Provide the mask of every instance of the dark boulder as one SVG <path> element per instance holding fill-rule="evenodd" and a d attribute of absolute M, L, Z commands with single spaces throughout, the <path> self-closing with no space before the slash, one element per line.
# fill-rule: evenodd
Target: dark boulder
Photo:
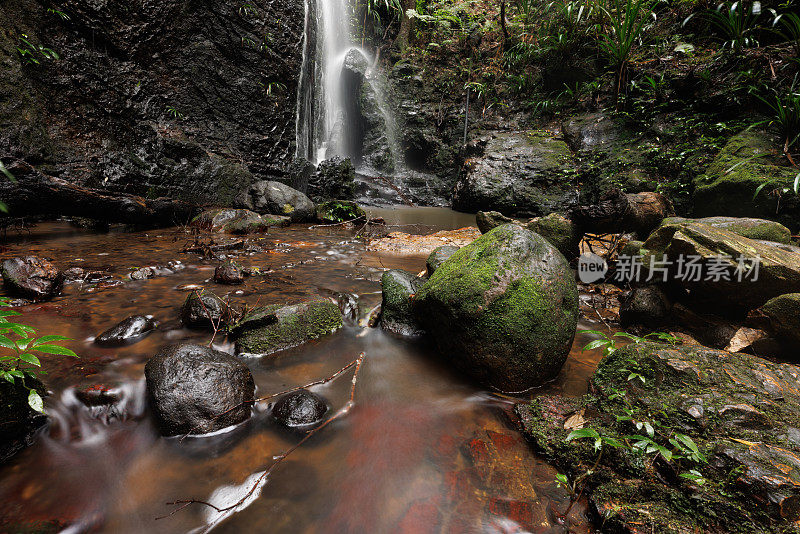
<path fill-rule="evenodd" d="M 26 376 L 24 387 L 21 379 L 16 379 L 14 385 L 5 380 L 0 380 L 0 429 L 0 465 L 16 453 L 33 443 L 36 432 L 47 422 L 47 416 L 31 408 L 28 402 L 29 394 L 28 386 L 38 391 L 41 396 L 45 396 L 45 388 L 41 382 Z"/>
<path fill-rule="evenodd" d="M 668 318 L 671 307 L 671 301 L 660 287 L 652 285 L 633 289 L 620 301 L 620 324 L 624 327 L 635 325 L 641 325 L 651 328 L 656 328 L 662 325 Z"/>
<path fill-rule="evenodd" d="M 208 433 L 240 423 L 249 418 L 255 390 L 254 380 L 247 366 L 229 354 L 200 345 L 180 344 L 166 347 L 148 361 L 145 367 L 146 384 L 152 408 L 158 424 L 165 436 L 169 436 L 189 433 L 194 434 Z"/>
<path fill-rule="evenodd" d="M 184 302 L 180 314 L 182 322 L 188 327 L 193 328 L 214 328 L 226 322 L 228 308 L 225 302 L 219 297 L 213 293 L 206 291 L 199 292 L 193 291 Z"/>
<path fill-rule="evenodd" d="M 476 215 L 477 224 L 482 233 L 486 233 L 495 228 L 504 224 L 513 223 L 518 224 L 542 236 L 562 253 L 569 261 L 579 255 L 579 244 L 583 236 L 577 225 L 573 223 L 571 219 L 561 214 L 555 212 L 541 217 L 535 217 L 527 221 L 511 219 L 496 211 L 483 212 L 479 211 Z"/>
<path fill-rule="evenodd" d="M 775 297 L 766 302 L 760 309 L 761 313 L 768 318 L 770 330 L 775 333 L 776 337 L 796 350 L 797 346 L 800 346 L 800 293 L 790 293 Z"/>
<path fill-rule="evenodd" d="M 331 334 L 343 326 L 342 316 L 338 306 L 328 299 L 319 299 L 288 306 L 275 305 L 257 308 L 253 310 L 234 326 L 233 333 L 236 340 L 236 353 L 267 355 Z"/>
<path fill-rule="evenodd" d="M 516 223 L 520 224 L 520 222 L 504 215 L 497 211 L 478 211 L 476 215 L 476 223 L 481 233 L 486 233 L 495 228 L 504 224 L 512 223 Z"/>
<path fill-rule="evenodd" d="M 543 216 L 555 211 L 565 212 L 578 203 L 578 192 L 571 173 L 575 165 L 572 154 L 566 144 L 543 132 L 535 131 L 519 132 L 497 132 L 483 141 L 483 157 L 468 158 L 461 177 L 453 189 L 453 207 L 459 211 L 474 212 L 481 210 L 494 210 L 514 216 Z"/>
<path fill-rule="evenodd" d="M 140 340 L 156 328 L 158 322 L 151 316 L 134 315 L 127 318 L 100 334 L 95 339 L 95 343 L 102 346 L 121 346 L 134 343 Z"/>
<path fill-rule="evenodd" d="M 302 388 L 301 390 L 285 395 L 278 400 L 272 410 L 273 417 L 281 424 L 287 427 L 293 428 L 300 427 L 307 427 L 320 422 L 328 410 L 327 402 L 321 397 Z"/>
<path fill-rule="evenodd" d="M 462 248 L 436 270 L 417 292 L 414 301 L 414 311 L 418 320 L 436 342 L 442 354 L 457 367 L 493 388 L 505 391 L 519 391 L 542 384 L 558 374 L 568 355 L 576 329 L 578 312 L 578 296 L 573 272 L 561 253 L 542 237 L 517 225 L 509 224 L 498 227 Z"/>
<path fill-rule="evenodd" d="M 0 269 L 5 285 L 10 293 L 35 300 L 44 300 L 59 294 L 63 286 L 63 276 L 53 264 L 47 260 L 34 256 L 10 258 L 3 261 Z"/>
<path fill-rule="evenodd" d="M 445 245 L 435 248 L 430 254 L 426 260 L 426 270 L 427 276 L 431 276 L 439 266 L 446 261 L 459 250 L 459 247 L 450 245 Z"/>
<path fill-rule="evenodd" d="M 351 200 L 355 194 L 355 169 L 351 161 L 337 156 L 319 163 L 316 170 L 309 179 L 307 195 L 315 202 L 336 199 Z"/>
<path fill-rule="evenodd" d="M 394 334 L 402 336 L 419 336 L 424 332 L 412 313 L 412 298 L 424 281 L 413 274 L 399 269 L 392 269 L 384 272 L 381 278 L 382 296 L 382 309 L 381 324 L 384 329 Z"/>
<path fill-rule="evenodd" d="M 228 262 L 217 266 L 214 273 L 214 281 L 220 284 L 233 285 L 242 284 L 244 280 L 243 272 L 239 266 L 232 262 Z"/>
<path fill-rule="evenodd" d="M 290 225 L 290 217 L 278 215 L 262 215 L 246 209 L 214 209 L 204 211 L 192 220 L 191 224 L 201 229 L 213 232 L 236 234 L 245 234 L 266 232 L 271 227 L 276 226 L 281 227 Z"/>
<path fill-rule="evenodd" d="M 237 202 L 243 208 L 262 214 L 276 214 L 289 217 L 292 222 L 305 222 L 314 219 L 315 210 L 313 202 L 303 193 L 285 184 L 274 181 L 259 181 L 254 183 L 238 197 Z"/>

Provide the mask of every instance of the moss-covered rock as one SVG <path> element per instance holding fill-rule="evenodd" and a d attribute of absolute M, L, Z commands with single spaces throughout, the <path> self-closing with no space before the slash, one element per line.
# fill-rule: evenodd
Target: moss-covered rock
<path fill-rule="evenodd" d="M 412 310 L 412 298 L 424 281 L 413 274 L 399 269 L 394 269 L 384 272 L 381 278 L 382 294 L 382 308 L 381 323 L 383 328 L 391 333 L 403 336 L 417 336 L 422 334 L 423 330 L 414 317 Z"/>
<path fill-rule="evenodd" d="M 296 346 L 311 340 L 317 339 L 336 331 L 343 326 L 341 313 L 337 305 L 327 299 L 320 299 L 287 306 L 275 305 L 257 308 L 248 314 L 232 328 L 232 333 L 236 340 L 236 353 L 267 355 Z"/>
<path fill-rule="evenodd" d="M 619 349 L 601 361 L 591 383 L 591 393 L 582 398 L 538 397 L 531 403 L 516 406 L 524 429 L 534 448 L 572 478 L 583 475 L 599 457 L 592 440 L 565 441 L 576 414 L 581 414 L 581 425 L 608 437 L 618 438 L 646 432 L 634 423 L 646 421 L 653 427 L 653 440 L 670 451 L 677 450 L 672 441 L 678 433 L 688 436 L 708 462 L 660 456 L 630 447 L 606 448 L 592 475 L 586 478 L 586 493 L 605 527 L 626 531 L 689 532 L 795 532 L 789 525 L 800 517 L 800 394 L 797 385 L 800 367 L 770 362 L 746 354 L 730 353 L 698 346 L 676 346 L 642 342 Z M 701 485 L 679 475 L 696 469 L 707 482 Z"/>
<path fill-rule="evenodd" d="M 417 292 L 414 302 L 415 315 L 428 333 L 432 335 L 444 356 L 452 361 L 454 365 L 489 386 L 506 391 L 518 391 L 538 385 L 555 376 L 561 368 L 570 349 L 577 322 L 577 292 L 573 274 L 562 254 L 539 235 L 512 223 L 496 228 L 461 249 L 441 265 Z"/>
<path fill-rule="evenodd" d="M 704 173 L 694 180 L 693 211 L 695 217 L 716 216 L 720 215 L 769 219 L 776 220 L 795 230 L 800 222 L 800 202 L 794 194 L 770 195 L 771 190 L 784 188 L 791 189 L 798 170 L 783 164 L 779 157 L 773 156 L 779 143 L 769 135 L 758 131 L 749 130 L 732 137 Z M 771 184 L 764 187 L 755 199 L 753 197 L 757 189 L 766 182 Z"/>
<path fill-rule="evenodd" d="M 348 221 L 365 220 L 367 215 L 363 208 L 354 202 L 345 200 L 332 200 L 319 203 L 316 207 L 316 217 L 319 222 L 325 224 L 333 224 Z"/>
<path fill-rule="evenodd" d="M 724 304 L 731 309 L 746 309 L 758 307 L 771 298 L 782 294 L 800 291 L 800 256 L 783 245 L 749 239 L 722 228 L 714 227 L 692 219 L 668 219 L 647 238 L 640 252 L 642 263 L 646 268 L 652 262 L 659 263 L 665 256 L 669 264 L 671 281 L 692 292 L 693 298 Z M 680 258 L 687 262 L 692 257 L 699 257 L 700 276 L 678 276 Z M 712 272 L 721 274 L 717 276 L 708 276 Z M 740 266 L 740 258 L 744 268 L 737 270 Z M 757 277 L 754 265 L 758 264 Z"/>
<path fill-rule="evenodd" d="M 724 229 L 741 236 L 756 240 L 761 240 L 775 242 L 785 244 L 791 244 L 791 232 L 786 226 L 774 221 L 762 219 L 743 217 L 738 217 L 716 216 L 696 219 L 697 222 Z M 674 217 L 663 220 L 664 224 L 678 223 L 689 219 Z"/>
<path fill-rule="evenodd" d="M 760 309 L 763 314 L 768 317 L 771 329 L 779 338 L 793 344 L 800 344 L 800 293 L 789 293 L 771 299 L 764 304 Z"/>
<path fill-rule="evenodd" d="M 579 255 L 579 245 L 582 235 L 575 224 L 569 219 L 558 213 L 552 213 L 545 216 L 533 218 L 528 223 L 524 225 L 527 229 L 540 235 L 559 250 L 569 261 Z"/>
<path fill-rule="evenodd" d="M 244 234 L 266 232 L 271 226 L 287 226 L 291 223 L 289 217 L 277 215 L 260 215 L 252 211 L 243 209 L 213 209 L 204 211 L 192 220 L 191 225 L 206 230 L 214 232 L 237 234 Z"/>
<path fill-rule="evenodd" d="M 481 233 L 486 233 L 495 228 L 504 224 L 513 223 L 521 224 L 520 222 L 504 215 L 497 211 L 478 211 L 476 215 L 476 223 Z"/>
<path fill-rule="evenodd" d="M 426 260 L 426 272 L 429 277 L 446 261 L 454 254 L 458 251 L 459 247 L 451 245 L 446 245 L 435 248 L 430 254 Z"/>
<path fill-rule="evenodd" d="M 566 143 L 542 131 L 533 130 L 520 132 L 495 132 L 479 142 L 484 155 L 467 160 L 464 171 L 453 192 L 453 207 L 459 211 L 474 212 L 481 210 L 496 210 L 512 216 L 541 216 L 556 211 L 566 211 L 577 202 L 578 195 L 574 180 L 574 159 Z"/>

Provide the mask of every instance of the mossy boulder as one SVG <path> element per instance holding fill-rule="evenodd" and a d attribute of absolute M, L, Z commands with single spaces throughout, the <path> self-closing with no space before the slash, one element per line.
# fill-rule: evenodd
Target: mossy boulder
<path fill-rule="evenodd" d="M 412 310 L 412 298 L 424 281 L 409 272 L 397 269 L 384 272 L 381 278 L 382 294 L 382 307 L 381 324 L 384 329 L 394 334 L 402 336 L 417 336 L 422 334 L 423 330 L 414 317 Z"/>
<path fill-rule="evenodd" d="M 751 239 L 768 241 L 785 244 L 791 244 L 791 232 L 787 227 L 775 221 L 745 217 L 716 216 L 695 219 L 697 222 L 724 229 L 741 236 Z M 682 221 L 691 220 L 685 218 L 674 217 L 663 220 L 664 224 L 678 223 Z"/>
<path fill-rule="evenodd" d="M 486 233 L 495 228 L 504 224 L 513 223 L 519 224 L 540 235 L 557 248 L 568 260 L 577 256 L 579 252 L 579 245 L 582 235 L 575 224 L 562 214 L 554 213 L 539 217 L 535 217 L 526 222 L 509 218 L 496 211 L 479 211 L 476 215 L 477 224 L 482 233 Z"/>
<path fill-rule="evenodd" d="M 760 309 L 763 314 L 769 319 L 770 328 L 780 340 L 796 345 L 793 348 L 800 344 L 800 293 L 789 293 L 771 299 L 764 304 Z"/>
<path fill-rule="evenodd" d="M 476 223 L 481 233 L 486 233 L 495 228 L 504 224 L 513 223 L 521 224 L 516 220 L 508 217 L 497 211 L 478 211 L 476 215 Z"/>
<path fill-rule="evenodd" d="M 606 527 L 612 525 L 620 531 L 693 532 L 790 532 L 789 523 L 800 518 L 800 392 L 797 387 L 798 366 L 770 362 L 750 355 L 710 349 L 698 345 L 680 346 L 644 342 L 623 347 L 601 361 L 591 381 L 590 394 L 578 399 L 549 395 L 537 397 L 532 403 L 516 405 L 526 435 L 535 449 L 573 479 L 583 474 L 598 458 L 592 440 L 565 441 L 577 414 L 581 414 L 580 425 L 612 438 L 644 433 L 632 421 L 648 421 L 654 429 L 652 440 L 671 451 L 676 448 L 669 440 L 679 433 L 688 436 L 708 462 L 664 457 L 638 449 L 605 447 L 601 461 L 585 480 L 585 493 Z M 691 469 L 697 470 L 708 481 L 702 485 L 680 476 Z M 634 420 L 616 417 L 630 412 Z"/>
<path fill-rule="evenodd" d="M 191 225 L 207 231 L 236 234 L 245 234 L 266 232 L 271 226 L 288 226 L 291 222 L 289 217 L 278 215 L 262 215 L 246 209 L 226 209 L 206 210 L 192 220 Z"/>
<path fill-rule="evenodd" d="M 348 221 L 366 220 L 367 215 L 364 209 L 354 202 L 345 200 L 332 200 L 319 203 L 316 207 L 316 217 L 319 222 L 325 224 L 331 224 L 340 223 Z"/>
<path fill-rule="evenodd" d="M 450 258 L 454 254 L 458 251 L 459 247 L 451 245 L 446 245 L 435 248 L 430 254 L 426 260 L 426 272 L 427 276 L 431 276 L 439 266 Z"/>
<path fill-rule="evenodd" d="M 277 214 L 288 217 L 293 222 L 304 222 L 312 220 L 315 214 L 315 206 L 305 194 L 285 184 L 275 181 L 257 181 L 251 185 L 237 197 L 237 205 L 261 214 Z"/>
<path fill-rule="evenodd" d="M 328 299 L 318 299 L 287 306 L 277 305 L 256 308 L 248 314 L 232 328 L 232 333 L 236 340 L 236 352 L 258 355 L 269 355 L 333 333 L 342 327 L 343 323 L 341 313 L 338 306 Z"/>
<path fill-rule="evenodd" d="M 732 137 L 704 173 L 694 180 L 693 213 L 695 217 L 723 216 L 749 217 L 776 220 L 795 230 L 800 224 L 800 200 L 792 192 L 778 196 L 770 194 L 775 189 L 791 190 L 797 170 L 790 166 L 777 155 L 779 142 L 771 136 L 762 132 L 749 130 Z M 754 199 L 755 191 L 766 182 L 770 182 Z"/>
<path fill-rule="evenodd" d="M 757 308 L 771 298 L 784 294 L 800 291 L 800 255 L 783 245 L 749 239 L 736 234 L 728 230 L 688 219 L 668 219 L 646 239 L 639 254 L 644 267 L 660 262 L 666 256 L 669 270 L 668 280 L 690 291 L 693 298 L 727 306 L 729 310 Z M 679 276 L 678 268 L 681 260 L 688 261 L 693 257 L 698 257 L 700 276 Z M 717 276 L 708 273 L 722 273 Z"/>
<path fill-rule="evenodd" d="M 578 311 L 576 286 L 573 273 L 562 254 L 542 237 L 515 224 L 507 224 L 490 231 L 457 252 L 440 266 L 417 292 L 414 301 L 415 316 L 434 339 L 443 355 L 457 367 L 490 387 L 505 391 L 519 391 L 539 385 L 555 376 L 563 365 L 569 352 L 576 328 Z"/>
<path fill-rule="evenodd" d="M 459 211 L 471 212 L 495 210 L 513 216 L 541 216 L 556 211 L 566 211 L 577 203 L 578 193 L 575 184 L 574 159 L 566 143 L 542 131 L 532 130 L 519 132 L 495 132 L 478 142 L 484 156 L 467 159 L 462 175 L 453 191 L 453 207 Z"/>

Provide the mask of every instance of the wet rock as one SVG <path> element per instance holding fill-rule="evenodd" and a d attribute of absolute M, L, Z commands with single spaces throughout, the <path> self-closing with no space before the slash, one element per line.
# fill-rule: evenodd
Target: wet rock
<path fill-rule="evenodd" d="M 629 345 L 602 359 L 591 381 L 591 395 L 579 399 L 543 395 L 530 403 L 516 406 L 529 440 L 537 450 L 571 477 L 585 471 L 585 462 L 598 457 L 590 441 L 564 442 L 571 429 L 564 423 L 576 413 L 581 412 L 585 426 L 607 436 L 626 435 L 636 427 L 613 416 L 621 410 L 656 414 L 659 425 L 652 439 L 667 446 L 675 431 L 689 436 L 709 462 L 693 464 L 652 462 L 652 456 L 623 449 L 608 453 L 587 480 L 587 494 L 594 507 L 613 509 L 623 531 L 737 531 L 745 524 L 749 530 L 771 532 L 777 520 L 796 520 L 800 515 L 800 442 L 792 438 L 800 412 L 800 391 L 797 387 L 800 367 L 767 361 L 750 355 L 710 349 L 698 345 L 680 346 L 645 342 Z M 674 474 L 696 468 L 708 482 L 701 486 L 692 485 Z M 685 497 L 687 490 L 699 503 L 687 513 Z M 644 378 L 629 380 L 631 367 Z M 653 513 L 652 503 L 658 503 L 658 514 Z M 647 509 L 649 514 L 636 514 L 636 510 Z M 648 488 L 645 492 L 629 488 Z"/>
<path fill-rule="evenodd" d="M 155 329 L 158 323 L 152 316 L 148 316 L 135 315 L 127 318 L 100 334 L 95 339 L 95 343 L 102 346 L 121 346 L 134 343 L 138 341 Z"/>
<path fill-rule="evenodd" d="M 86 406 L 90 408 L 94 407 L 114 405 L 122 399 L 122 392 L 120 388 L 112 386 L 108 386 L 103 384 L 98 384 L 90 386 L 75 389 L 75 397 Z"/>
<path fill-rule="evenodd" d="M 800 222 L 800 200 L 794 195 L 781 195 L 780 199 L 770 193 L 774 189 L 786 188 L 791 189 L 798 170 L 785 164 L 785 159 L 775 153 L 774 147 L 779 144 L 771 135 L 750 129 L 732 137 L 702 175 L 697 176 L 694 182 L 695 190 L 692 198 L 695 217 L 723 216 L 748 217 L 776 220 L 792 229 L 797 229 Z M 757 189 L 765 183 L 775 184 L 763 188 L 755 199 L 753 197 Z"/>
<path fill-rule="evenodd" d="M 424 281 L 409 272 L 397 269 L 384 272 L 381 278 L 382 294 L 382 309 L 381 324 L 384 329 L 394 334 L 402 336 L 418 336 L 424 333 L 421 327 L 415 318 L 412 309 L 412 298 Z"/>
<path fill-rule="evenodd" d="M 350 324 L 358 324 L 360 313 L 359 300 L 358 295 L 350 293 L 340 293 L 336 295 L 337 305 L 343 318 Z"/>
<path fill-rule="evenodd" d="M 451 257 L 458 251 L 459 247 L 451 245 L 445 245 L 436 248 L 431 252 L 426 261 L 426 271 L 428 276 L 431 276 L 439 266 Z"/>
<path fill-rule="evenodd" d="M 652 261 L 661 262 L 664 255 L 670 263 L 670 281 L 691 292 L 692 298 L 701 301 L 713 302 L 717 307 L 721 302 L 731 310 L 756 308 L 771 298 L 787 293 L 800 292 L 800 254 L 784 250 L 785 245 L 778 246 L 746 238 L 729 231 L 691 220 L 679 220 L 675 222 L 668 219 L 649 236 L 641 250 L 643 267 L 650 265 Z M 699 256 L 703 270 L 699 280 L 686 276 L 680 278 L 676 277 L 679 257 Z M 740 270 L 741 282 L 737 273 L 740 258 L 747 263 L 747 269 L 758 258 L 758 277 L 754 271 L 747 276 L 746 270 Z M 708 277 L 709 269 L 724 275 Z"/>
<path fill-rule="evenodd" d="M 64 278 L 66 282 L 73 282 L 82 281 L 87 274 L 84 268 L 78 267 L 71 267 L 63 271 Z"/>
<path fill-rule="evenodd" d="M 273 417 L 281 424 L 290 428 L 303 427 L 307 427 L 315 424 L 321 422 L 328 409 L 326 401 L 322 397 L 304 389 L 285 395 L 278 400 L 272 410 Z"/>
<path fill-rule="evenodd" d="M 235 263 L 227 262 L 217 266 L 214 273 L 214 281 L 220 284 L 233 285 L 242 284 L 244 280 L 243 271 Z"/>
<path fill-rule="evenodd" d="M 555 247 L 569 260 L 576 258 L 579 254 L 579 244 L 582 238 L 582 234 L 571 220 L 560 214 L 556 213 L 552 213 L 545 216 L 533 218 L 528 223 L 524 225 L 527 229 L 540 235 Z"/>
<path fill-rule="evenodd" d="M 227 305 L 220 297 L 208 291 L 193 291 L 187 298 L 182 306 L 180 314 L 182 322 L 189 328 L 213 328 L 225 323 L 227 319 Z"/>
<path fill-rule="evenodd" d="M 143 267 L 130 272 L 129 276 L 131 280 L 142 280 L 149 279 L 155 277 L 155 272 L 153 268 L 149 267 Z"/>
<path fill-rule="evenodd" d="M 760 310 L 768 319 L 770 328 L 780 340 L 796 347 L 800 342 L 800 293 L 789 293 L 771 299 L 764 304 Z"/>
<path fill-rule="evenodd" d="M 252 375 L 245 364 L 226 353 L 203 346 L 186 344 L 167 346 L 148 361 L 145 367 L 146 384 L 153 412 L 164 435 L 169 436 L 189 433 L 201 434 L 210 432 L 243 422 L 250 417 L 250 406 L 254 398 L 255 387 Z"/>
<path fill-rule="evenodd" d="M 316 207 L 316 217 L 319 222 L 323 224 L 333 224 L 348 221 L 361 221 L 365 222 L 367 218 L 366 212 L 359 205 L 352 201 L 336 200 L 332 200 L 319 203 Z"/>
<path fill-rule="evenodd" d="M 620 256 L 631 258 L 639 256 L 641 249 L 645 242 L 641 241 L 632 239 L 625 243 L 620 251 Z"/>
<path fill-rule="evenodd" d="M 415 316 L 436 342 L 442 354 L 452 361 L 454 365 L 489 386 L 506 391 L 519 391 L 538 385 L 555 376 L 563 365 L 569 352 L 577 324 L 578 300 L 573 274 L 562 254 L 540 236 L 517 225 L 509 224 L 498 227 L 461 249 L 439 268 L 417 292 L 414 301 Z"/>
<path fill-rule="evenodd" d="M 335 199 L 352 200 L 355 194 L 355 169 L 351 161 L 337 156 L 319 163 L 316 170 L 309 179 L 307 194 L 315 203 Z"/>
<path fill-rule="evenodd" d="M 575 168 L 571 152 L 565 143 L 539 131 L 521 132 L 497 132 L 481 141 L 484 156 L 467 160 L 463 174 L 453 189 L 453 208 L 462 211 L 471 212 L 495 210 L 514 216 L 543 216 L 555 211 L 566 211 L 577 203 L 578 195 L 571 172 Z"/>
<path fill-rule="evenodd" d="M 662 325 L 668 320 L 671 307 L 671 301 L 660 287 L 652 285 L 632 289 L 620 302 L 620 324 L 624 327 L 635 325 L 641 325 L 651 328 L 656 328 Z"/>
<path fill-rule="evenodd" d="M 271 226 L 288 226 L 291 218 L 279 215 L 260 215 L 252 211 L 243 209 L 215 209 L 204 211 L 192 220 L 192 225 L 208 231 L 236 234 L 244 234 L 266 232 Z"/>
<path fill-rule="evenodd" d="M 304 222 L 313 220 L 315 213 L 314 205 L 305 194 L 285 184 L 274 181 L 259 181 L 254 183 L 237 199 L 237 203 L 242 207 L 260 214 L 277 214 L 289 217 L 292 222 Z"/>
<path fill-rule="evenodd" d="M 288 306 L 275 305 L 257 308 L 248 314 L 233 327 L 233 334 L 236 339 L 236 352 L 261 355 L 269 355 L 333 333 L 343 326 L 341 313 L 337 305 L 327 299 L 319 299 Z"/>
<path fill-rule="evenodd" d="M 10 258 L 3 261 L 0 267 L 5 286 L 10 293 L 35 300 L 43 300 L 53 297 L 61 292 L 64 277 L 52 263 L 45 259 L 34 256 Z"/>
<path fill-rule="evenodd" d="M 24 387 L 19 378 L 13 385 L 5 380 L 0 380 L 0 426 L 2 430 L 0 434 L 0 463 L 4 463 L 12 456 L 33 443 L 36 432 L 48 421 L 47 416 L 31 409 L 28 403 L 29 392 L 26 386 L 36 389 L 43 397 L 46 393 L 44 386 L 40 381 L 26 376 Z"/>
<path fill-rule="evenodd" d="M 504 224 L 513 223 L 511 222 L 519 223 L 519 221 L 510 218 L 497 211 L 478 211 L 476 215 L 476 222 L 481 233 L 486 233 L 495 228 Z"/>
<path fill-rule="evenodd" d="M 790 230 L 778 222 L 762 219 L 739 217 L 730 217 L 718 216 L 698 219 L 699 222 L 715 227 L 725 229 L 741 236 L 756 240 L 761 240 L 775 242 L 785 244 L 792 244 Z"/>

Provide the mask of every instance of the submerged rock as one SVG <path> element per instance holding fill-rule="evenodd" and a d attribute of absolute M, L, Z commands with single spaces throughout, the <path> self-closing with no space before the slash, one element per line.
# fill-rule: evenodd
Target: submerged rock
<path fill-rule="evenodd" d="M 474 212 L 481 210 L 495 210 L 515 216 L 543 216 L 555 211 L 566 211 L 577 203 L 578 192 L 574 184 L 574 177 L 571 173 L 574 168 L 574 161 L 567 144 L 545 133 L 536 131 L 520 132 L 498 132 L 482 141 L 485 156 L 469 159 L 465 165 L 465 171 L 453 190 L 453 207 L 459 211 Z"/>
<path fill-rule="evenodd" d="M 343 326 L 342 316 L 337 305 L 326 298 L 287 306 L 275 305 L 256 308 L 235 325 L 233 333 L 236 339 L 236 353 L 267 355 L 331 334 Z"/>
<path fill-rule="evenodd" d="M 644 243 L 640 252 L 645 267 L 654 262 L 661 262 L 664 257 L 670 262 L 671 273 L 670 280 L 691 292 L 693 298 L 716 303 L 724 303 L 732 309 L 756 308 L 775 296 L 800 291 L 800 254 L 785 250 L 785 245 L 776 246 L 770 243 L 749 239 L 727 230 L 692 220 L 666 219 L 664 223 L 652 233 Z M 679 258 L 687 259 L 694 256 L 699 257 L 699 262 L 703 267 L 702 274 L 697 281 L 690 277 L 676 277 Z M 748 277 L 743 270 L 740 282 L 736 271 L 741 257 L 749 267 L 758 257 L 758 275 L 753 271 Z M 724 275 L 708 277 L 711 268 Z"/>
<path fill-rule="evenodd" d="M 323 418 L 328 409 L 326 401 L 321 397 L 302 388 L 301 390 L 285 395 L 278 400 L 272 410 L 272 415 L 279 423 L 290 428 L 310 426 L 320 422 Z"/>
<path fill-rule="evenodd" d="M 305 222 L 314 219 L 314 204 L 305 194 L 285 184 L 274 181 L 259 181 L 254 183 L 237 199 L 237 203 L 247 209 L 262 214 L 276 214 L 289 217 L 292 222 Z"/>
<path fill-rule="evenodd" d="M 187 327 L 194 328 L 212 328 L 226 322 L 226 318 L 227 305 L 220 297 L 208 291 L 192 291 L 182 305 L 180 316 L 182 321 Z"/>
<path fill-rule="evenodd" d="M 138 341 L 155 329 L 158 323 L 152 316 L 148 316 L 135 315 L 127 318 L 100 334 L 95 339 L 95 343 L 104 346 L 120 346 L 134 343 Z"/>
<path fill-rule="evenodd" d="M 800 367 L 772 362 L 745 354 L 709 349 L 698 345 L 680 346 L 642 342 L 626 346 L 603 359 L 591 381 L 591 395 L 578 399 L 546 395 L 536 398 L 532 403 L 516 405 L 526 434 L 536 450 L 570 477 L 580 476 L 598 458 L 592 440 L 564 441 L 574 426 L 575 413 L 581 414 L 580 427 L 590 428 L 609 438 L 639 433 L 632 422 L 614 416 L 631 411 L 654 425 L 653 441 L 672 451 L 675 447 L 669 440 L 679 433 L 688 436 L 708 463 L 673 458 L 670 462 L 638 448 L 606 448 L 601 462 L 584 481 L 591 504 L 599 511 L 614 510 L 603 525 L 619 531 L 676 532 L 777 532 L 776 526 L 800 518 L 800 429 L 800 392 L 797 387 Z M 696 469 L 708 482 L 702 485 L 677 475 Z M 641 375 L 642 379 L 630 377 L 632 371 Z"/>
<path fill-rule="evenodd" d="M 144 267 L 133 270 L 129 275 L 130 279 L 137 281 L 148 279 L 155 277 L 155 270 L 151 267 Z"/>
<path fill-rule="evenodd" d="M 435 340 L 443 355 L 457 367 L 491 387 L 506 391 L 519 391 L 544 383 L 559 372 L 568 355 L 577 325 L 578 299 L 574 276 L 562 254 L 540 236 L 517 225 L 509 224 L 498 227 L 461 249 L 438 268 L 416 293 L 413 309 L 418 320 Z"/>
<path fill-rule="evenodd" d="M 400 232 L 391 232 L 386 237 L 370 240 L 366 250 L 380 252 L 388 252 L 406 255 L 429 255 L 436 249 L 444 245 L 461 247 L 472 242 L 481 235 L 479 230 L 474 227 L 467 227 L 455 230 L 443 230 L 427 235 L 419 235 Z"/>
<path fill-rule="evenodd" d="M 319 222 L 325 224 L 332 224 L 355 220 L 366 221 L 367 215 L 363 208 L 354 202 L 341 200 L 331 200 L 322 202 L 316 206 L 316 217 Z"/>
<path fill-rule="evenodd" d="M 355 194 L 355 168 L 350 160 L 339 157 L 333 158 L 320 162 L 315 171 L 309 179 L 307 194 L 314 202 L 318 202 L 336 199 L 351 200 Z"/>
<path fill-rule="evenodd" d="M 426 270 L 427 276 L 431 276 L 439 266 L 455 254 L 459 249 L 459 247 L 451 245 L 445 245 L 436 248 L 431 252 L 426 261 Z"/>
<path fill-rule="evenodd" d="M 148 361 L 145 367 L 146 385 L 155 417 L 164 435 L 169 436 L 189 433 L 201 434 L 215 431 L 247 420 L 250 415 L 250 406 L 254 398 L 255 387 L 253 378 L 247 366 L 229 354 L 203 346 L 187 344 L 167 346 Z"/>
<path fill-rule="evenodd" d="M 62 291 L 64 277 L 52 263 L 45 259 L 34 256 L 26 256 L 4 260 L 0 268 L 4 282 L 10 293 L 35 300 L 45 300 L 58 294 Z"/>
<path fill-rule="evenodd" d="M 208 210 L 203 212 L 192 220 L 191 225 L 208 231 L 235 234 L 244 234 L 266 232 L 271 226 L 288 226 L 291 218 L 279 215 L 262 215 L 246 209 L 225 209 Z"/>
<path fill-rule="evenodd" d="M 242 270 L 234 262 L 228 262 L 217 266 L 214 273 L 214 281 L 220 284 L 233 285 L 242 284 L 244 281 L 244 276 Z"/>
<path fill-rule="evenodd" d="M 412 298 L 424 281 L 413 274 L 399 269 L 394 269 L 384 272 L 381 278 L 382 296 L 382 309 L 381 324 L 384 329 L 394 334 L 402 336 L 419 336 L 424 332 L 412 313 Z"/>

